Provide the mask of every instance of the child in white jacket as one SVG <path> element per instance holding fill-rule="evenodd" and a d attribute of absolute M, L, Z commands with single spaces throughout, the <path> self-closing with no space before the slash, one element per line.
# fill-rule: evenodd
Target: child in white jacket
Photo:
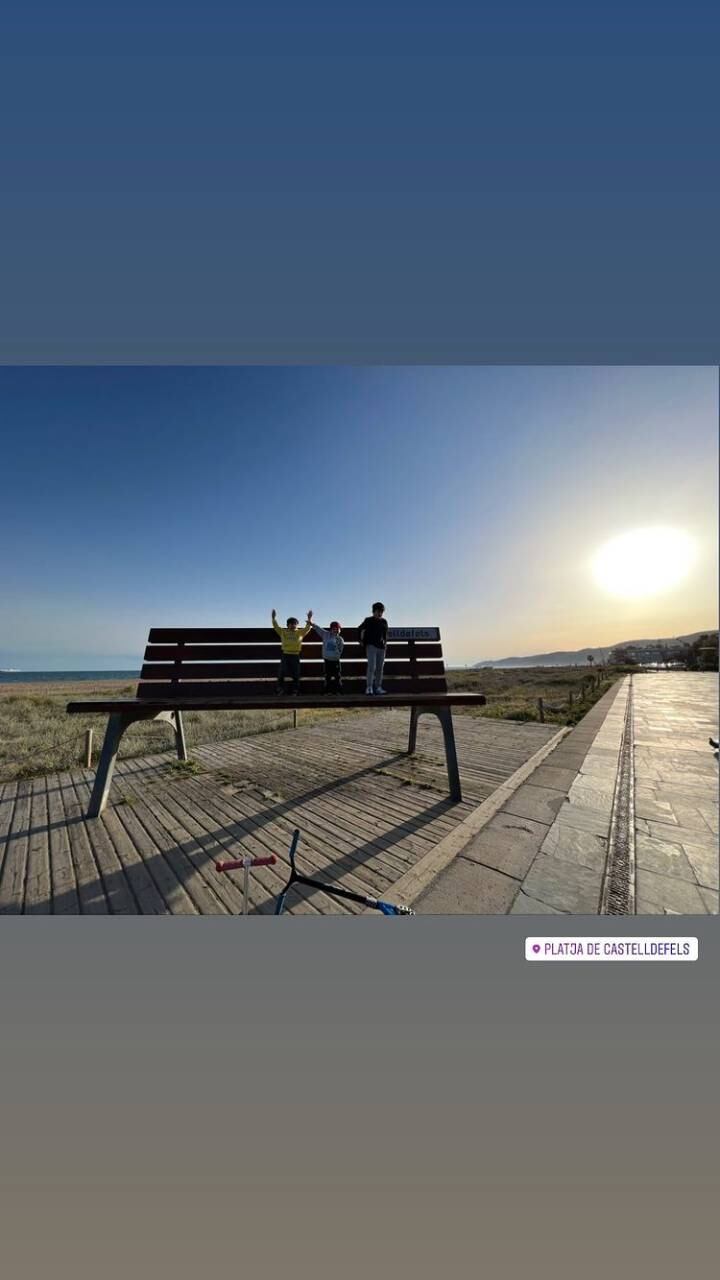
<path fill-rule="evenodd" d="M 325 686 L 324 693 L 342 693 L 341 664 L 341 658 L 344 646 L 340 624 L 336 621 L 329 623 L 329 628 L 325 629 L 314 623 L 312 624 L 315 631 L 323 638 L 323 653 Z"/>

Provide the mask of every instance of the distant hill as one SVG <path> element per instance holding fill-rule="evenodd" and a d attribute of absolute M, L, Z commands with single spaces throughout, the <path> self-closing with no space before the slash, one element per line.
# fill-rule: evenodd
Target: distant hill
<path fill-rule="evenodd" d="M 501 668 L 586 665 L 589 655 L 593 656 L 596 662 L 604 662 L 612 649 L 639 646 L 673 644 L 680 642 L 691 644 L 703 634 L 715 634 L 715 629 L 709 628 L 705 631 L 700 631 L 686 635 L 673 637 L 638 639 L 620 642 L 609 646 L 598 646 L 585 648 L 575 651 L 558 651 L 550 653 L 510 657 L 492 660 L 484 660 L 474 664 L 473 669 L 479 669 L 488 667 Z"/>

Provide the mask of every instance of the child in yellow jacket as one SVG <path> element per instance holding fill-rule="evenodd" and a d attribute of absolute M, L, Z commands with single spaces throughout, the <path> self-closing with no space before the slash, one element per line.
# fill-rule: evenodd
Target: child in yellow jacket
<path fill-rule="evenodd" d="M 299 693 L 300 677 L 300 658 L 302 641 L 312 628 L 312 610 L 308 611 L 306 624 L 300 630 L 298 619 L 294 617 L 288 617 L 285 628 L 278 626 L 276 609 L 272 609 L 272 624 L 281 641 L 281 658 L 278 676 L 278 686 L 276 691 L 280 696 L 284 691 L 284 680 L 287 675 L 292 681 L 292 693 L 295 697 Z"/>

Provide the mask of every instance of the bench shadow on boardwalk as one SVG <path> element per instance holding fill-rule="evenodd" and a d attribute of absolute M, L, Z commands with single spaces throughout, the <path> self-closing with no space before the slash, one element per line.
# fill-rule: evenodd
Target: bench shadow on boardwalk
<path fill-rule="evenodd" d="M 0 912 L 19 914 L 238 914 L 242 909 L 242 872 L 219 876 L 213 864 L 219 858 L 275 853 L 278 864 L 251 872 L 251 914 L 269 914 L 287 873 L 287 852 L 293 828 L 300 827 L 299 864 L 310 874 L 363 893 L 391 896 L 392 885 L 554 735 L 554 726 L 515 724 L 459 715 L 455 719 L 463 798 L 458 804 L 449 799 L 441 729 L 431 721 L 419 724 L 417 755 L 406 756 L 408 713 L 387 710 L 195 747 L 191 769 L 178 767 L 171 752 L 119 762 L 109 807 L 101 819 L 85 819 L 94 773 L 83 769 L 0 785 Z M 294 914 L 349 914 L 358 909 L 316 890 L 294 891 L 287 908 Z"/>

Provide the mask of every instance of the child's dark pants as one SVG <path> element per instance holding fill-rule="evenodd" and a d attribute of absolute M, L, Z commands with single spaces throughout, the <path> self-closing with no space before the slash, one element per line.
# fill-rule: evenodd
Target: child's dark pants
<path fill-rule="evenodd" d="M 284 680 L 286 676 L 292 680 L 293 692 L 297 692 L 299 688 L 300 678 L 300 656 L 291 654 L 282 654 L 281 659 L 278 677 L 278 686 L 281 691 L 284 687 Z"/>
<path fill-rule="evenodd" d="M 341 667 L 340 660 L 324 659 L 325 679 L 325 692 L 341 692 L 342 688 L 341 675 Z"/>

